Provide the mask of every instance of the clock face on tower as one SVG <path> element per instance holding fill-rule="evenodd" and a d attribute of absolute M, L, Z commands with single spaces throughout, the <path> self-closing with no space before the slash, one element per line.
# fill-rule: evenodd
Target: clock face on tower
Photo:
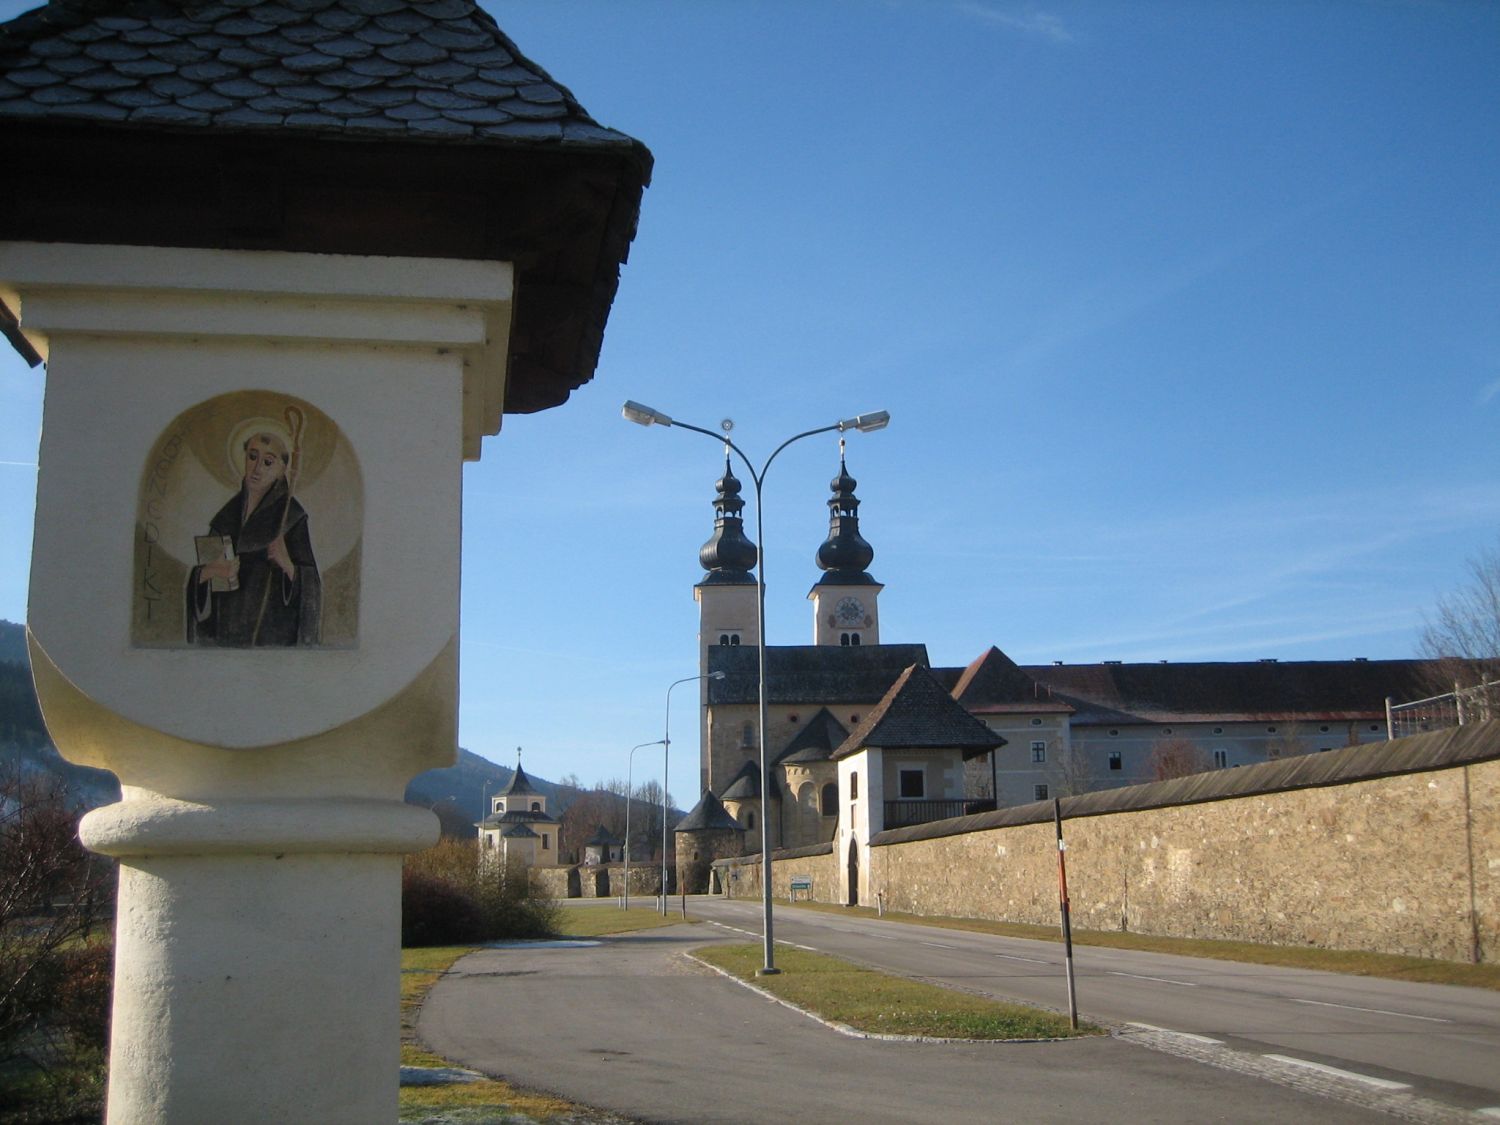
<path fill-rule="evenodd" d="M 837 603 L 834 609 L 834 614 L 839 624 L 846 626 L 854 626 L 864 624 L 866 617 L 865 608 L 857 598 L 850 596 L 846 596 Z"/>

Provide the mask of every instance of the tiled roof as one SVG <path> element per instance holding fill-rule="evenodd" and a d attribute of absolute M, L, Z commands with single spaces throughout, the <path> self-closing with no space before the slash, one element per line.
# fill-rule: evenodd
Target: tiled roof
<path fill-rule="evenodd" d="M 924 667 L 913 665 L 906 669 L 878 704 L 833 753 L 835 759 L 846 757 L 866 747 L 913 749 L 955 748 L 964 751 L 966 758 L 987 752 L 1005 744 L 1005 740 L 967 712 Z"/>
<path fill-rule="evenodd" d="M 525 823 L 516 823 L 501 831 L 502 837 L 510 839 L 525 838 L 538 838 L 538 834 Z"/>
<path fill-rule="evenodd" d="M 744 763 L 740 769 L 725 788 L 721 795 L 723 799 L 739 801 L 760 799 L 761 794 L 759 762 L 752 760 Z M 773 777 L 772 784 L 774 790 L 775 782 Z"/>
<path fill-rule="evenodd" d="M 490 144 L 556 144 L 636 150 L 650 162 L 639 142 L 595 122 L 564 87 L 519 52 L 490 15 L 468 0 L 224 0 L 202 3 L 161 0 L 55 0 L 0 27 L 0 117 L 57 119 L 184 129 L 287 131 Z"/>
<path fill-rule="evenodd" d="M 1437 678 L 1440 662 L 1419 660 L 1280 661 L 1042 665 L 1022 667 L 1022 671 L 1077 709 L 1073 723 L 1189 721 L 1208 718 L 1251 721 L 1308 719 L 1383 720 L 1385 697 L 1413 701 L 1443 690 Z"/>
<path fill-rule="evenodd" d="M 531 782 L 518 760 L 517 766 L 508 784 L 500 791 L 499 796 L 518 796 L 541 795 Z"/>
<path fill-rule="evenodd" d="M 743 832 L 743 827 L 727 811 L 717 797 L 710 790 L 705 790 L 699 803 L 675 827 L 675 832 L 730 829 Z"/>
<path fill-rule="evenodd" d="M 1053 693 L 1028 675 L 998 648 L 993 646 L 964 669 L 951 691 L 952 695 L 971 713 L 991 713 L 1040 711 L 1065 713 L 1072 710 L 1071 706 L 1053 697 Z"/>
<path fill-rule="evenodd" d="M 479 827 L 492 828 L 503 824 L 526 823 L 543 823 L 550 824 L 559 823 L 556 818 L 544 812 L 538 812 L 527 810 L 512 810 L 501 814 L 492 814 L 486 817 L 480 823 Z"/>
<path fill-rule="evenodd" d="M 820 709 L 798 732 L 776 760 L 777 764 L 792 763 L 810 763 L 830 760 L 833 750 L 839 746 L 848 735 L 848 731 L 825 707 Z"/>
<path fill-rule="evenodd" d="M 918 644 L 856 646 L 769 646 L 767 652 L 768 701 L 777 704 L 805 703 L 815 705 L 858 704 L 869 705 L 879 700 L 905 667 L 913 664 L 928 665 L 926 646 Z M 756 703 L 758 696 L 758 649 L 754 646 L 735 646 L 713 646 L 708 649 L 708 671 L 725 671 L 725 680 L 708 682 L 709 705 Z"/>

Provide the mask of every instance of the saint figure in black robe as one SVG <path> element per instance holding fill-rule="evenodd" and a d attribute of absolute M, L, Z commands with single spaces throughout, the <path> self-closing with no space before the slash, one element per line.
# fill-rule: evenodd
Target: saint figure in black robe
<path fill-rule="evenodd" d="M 320 643 L 321 581 L 311 544 L 306 510 L 290 493 L 287 475 L 289 460 L 285 443 L 274 433 L 253 434 L 244 444 L 245 470 L 240 492 L 229 500 L 210 521 L 210 535 L 222 537 L 229 547 L 221 557 L 192 568 L 187 587 L 186 627 L 188 643 L 223 647 L 314 646 Z"/>

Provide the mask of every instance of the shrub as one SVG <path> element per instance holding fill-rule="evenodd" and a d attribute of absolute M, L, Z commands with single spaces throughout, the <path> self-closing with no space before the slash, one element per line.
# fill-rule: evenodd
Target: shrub
<path fill-rule="evenodd" d="M 482 860 L 476 841 L 445 839 L 432 848 L 408 857 L 403 869 L 403 945 L 462 944 L 475 941 L 549 937 L 557 932 L 558 908 L 548 895 L 532 884 L 529 871 L 522 866 Z"/>

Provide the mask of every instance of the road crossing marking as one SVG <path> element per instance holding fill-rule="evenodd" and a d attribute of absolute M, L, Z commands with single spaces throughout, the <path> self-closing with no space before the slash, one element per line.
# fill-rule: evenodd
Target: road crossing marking
<path fill-rule="evenodd" d="M 1410 1084 L 1375 1077 L 1289 1056 L 1266 1053 L 1263 1057 L 1269 1060 L 1316 1071 L 1329 1075 L 1361 1083 L 1375 1088 L 1387 1090 L 1398 1090 L 1411 1088 Z"/>
<path fill-rule="evenodd" d="M 1173 980 L 1169 979 L 1117 971 L 1108 971 L 1108 975 L 1115 975 L 1175 985 L 1185 987 L 1197 987 L 1197 983 Z"/>
<path fill-rule="evenodd" d="M 941 943 L 926 941 L 920 941 L 919 944 L 938 948 L 949 949 L 955 949 L 959 947 Z"/>
<path fill-rule="evenodd" d="M 994 956 L 1001 958 L 1045 965 L 1053 963 L 1049 961 L 1009 954 L 999 953 L 995 953 Z"/>
<path fill-rule="evenodd" d="M 1371 1013 L 1388 1015 L 1408 1019 L 1440 1023 L 1452 1023 L 1452 1020 L 1434 1017 L 1429 1017 L 1382 1009 L 1378 1009 L 1296 998 L 1290 998 L 1291 1002 Z"/>

